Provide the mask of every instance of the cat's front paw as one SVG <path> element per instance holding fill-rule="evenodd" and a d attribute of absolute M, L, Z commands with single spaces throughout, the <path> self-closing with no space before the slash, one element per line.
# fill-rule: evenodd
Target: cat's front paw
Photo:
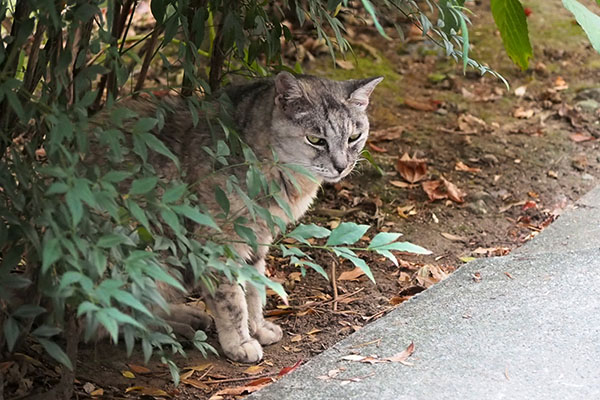
<path fill-rule="evenodd" d="M 230 346 L 223 346 L 222 344 L 223 351 L 227 357 L 234 361 L 245 363 L 255 363 L 261 360 L 263 356 L 262 348 L 258 341 L 252 338 L 238 345 Z"/>
<path fill-rule="evenodd" d="M 269 345 L 277 342 L 281 340 L 283 336 L 283 332 L 281 328 L 277 325 L 269 321 L 264 320 L 261 325 L 256 328 L 253 335 L 258 341 L 261 345 Z"/>

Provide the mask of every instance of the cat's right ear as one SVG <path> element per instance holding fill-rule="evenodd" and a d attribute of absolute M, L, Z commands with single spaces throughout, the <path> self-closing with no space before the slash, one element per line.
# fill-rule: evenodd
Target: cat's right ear
<path fill-rule="evenodd" d="M 292 74 L 288 72 L 282 71 L 275 76 L 275 85 L 276 93 L 275 100 L 276 104 L 283 102 L 293 101 L 304 97 L 304 92 L 298 79 L 295 78 Z"/>

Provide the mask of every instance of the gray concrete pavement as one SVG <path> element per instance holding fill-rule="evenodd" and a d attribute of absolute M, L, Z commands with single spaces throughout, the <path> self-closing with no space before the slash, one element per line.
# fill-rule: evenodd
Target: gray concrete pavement
<path fill-rule="evenodd" d="M 347 338 L 279 381 L 251 395 L 250 399 L 474 399 L 600 399 L 600 188 L 586 195 L 575 208 L 565 213 L 549 228 L 517 252 L 505 257 L 477 260 L 464 266 L 446 280 L 404 303 L 391 313 Z M 344 356 L 358 352 L 362 355 L 376 355 L 380 358 L 391 356 L 405 349 L 413 341 L 415 348 L 414 354 L 407 360 L 411 365 L 396 363 L 369 364 L 342 360 Z M 332 379 L 326 380 L 319 378 L 337 369 L 341 371 Z M 378 345 L 356 346 L 381 339 Z M 478 272 L 482 279 L 476 283 L 472 275 Z"/>

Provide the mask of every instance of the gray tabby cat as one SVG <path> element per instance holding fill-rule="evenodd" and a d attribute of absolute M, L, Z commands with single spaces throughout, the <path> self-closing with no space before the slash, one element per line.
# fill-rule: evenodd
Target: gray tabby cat
<path fill-rule="evenodd" d="M 320 182 L 337 182 L 351 172 L 367 139 L 369 124 L 366 111 L 371 93 L 383 77 L 359 80 L 335 81 L 309 76 L 295 77 L 285 71 L 274 77 L 224 89 L 234 105 L 234 119 L 242 139 L 267 166 L 263 171 L 267 179 L 276 181 L 282 189 L 282 197 L 289 205 L 295 221 L 305 213 L 316 195 Z M 256 288 L 250 284 L 243 286 L 225 281 L 220 283 L 213 294 L 203 289 L 203 296 L 213 316 L 221 347 L 225 355 L 235 361 L 253 363 L 263 359 L 262 347 L 279 341 L 283 337 L 280 327 L 264 319 L 261 298 Z M 201 182 L 195 186 L 198 198 L 215 215 L 221 210 L 214 198 L 214 185 L 222 185 L 232 173 L 240 177 L 239 182 L 245 182 L 245 168 L 213 174 L 213 167 L 202 147 L 212 143 L 211 135 L 206 127 L 193 125 L 189 112 L 183 101 L 170 99 L 172 111 L 166 116 L 164 128 L 157 135 L 179 158 L 188 183 Z M 168 290 L 164 290 L 173 311 L 167 318 L 176 332 L 190 338 L 196 328 L 205 327 L 207 321 L 204 315 L 194 307 L 178 305 L 176 297 Z M 280 163 L 301 165 L 314 175 L 319 184 L 300 174 L 295 175 L 301 191 L 272 163 L 274 150 Z M 255 254 L 247 244 L 237 244 L 235 250 L 261 273 L 265 270 L 266 246 L 260 246 Z M 177 172 L 171 161 L 155 153 L 149 158 L 158 173 L 167 180 L 175 177 Z M 272 243 L 273 237 L 265 222 L 259 219 L 249 225 L 256 235 L 258 243 Z M 273 214 L 290 223 L 286 213 L 274 202 L 263 205 Z M 137 102 L 135 106 L 142 114 L 151 115 L 156 113 L 156 107 L 149 102 Z M 230 210 L 246 210 L 240 198 L 231 197 Z M 222 228 L 232 238 L 236 235 L 231 226 Z"/>

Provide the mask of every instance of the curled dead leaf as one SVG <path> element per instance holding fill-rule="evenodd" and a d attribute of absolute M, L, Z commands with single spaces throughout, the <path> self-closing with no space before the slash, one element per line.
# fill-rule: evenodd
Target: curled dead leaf
<path fill-rule="evenodd" d="M 532 118 L 535 112 L 533 109 L 526 109 L 522 107 L 518 107 L 513 111 L 513 115 L 515 118 L 526 119 Z"/>
<path fill-rule="evenodd" d="M 338 278 L 338 280 L 357 281 L 362 276 L 365 274 L 363 270 L 357 267 L 352 270 L 348 271 L 343 271 Z"/>
<path fill-rule="evenodd" d="M 408 153 L 404 153 L 401 158 L 399 158 L 396 165 L 396 169 L 405 180 L 411 183 L 415 183 L 421 181 L 426 177 L 427 173 L 427 168 L 426 159 L 418 159 L 415 157 L 410 157 Z"/>
<path fill-rule="evenodd" d="M 388 141 L 395 140 L 400 138 L 404 130 L 404 128 L 400 126 L 389 127 L 391 128 L 382 129 L 370 132 L 369 137 L 371 142 L 384 141 Z"/>
<path fill-rule="evenodd" d="M 569 136 L 569 139 L 576 143 L 589 141 L 594 140 L 594 137 L 590 135 L 585 134 L 578 132 L 576 133 L 574 133 Z"/>
<path fill-rule="evenodd" d="M 457 122 L 458 128 L 461 134 L 473 134 L 477 133 L 481 130 L 487 129 L 487 125 L 485 121 L 469 113 L 465 113 L 458 116 Z"/>
<path fill-rule="evenodd" d="M 438 102 L 432 101 L 427 102 L 415 100 L 409 98 L 405 98 L 404 101 L 404 105 L 415 110 L 422 111 L 426 111 L 430 112 L 435 111 L 438 109 Z"/>
<path fill-rule="evenodd" d="M 464 192 L 457 188 L 457 186 L 452 183 L 444 178 L 445 177 L 441 177 L 441 179 L 444 185 L 447 192 L 448 196 L 449 199 L 458 203 L 460 203 L 464 202 L 464 196 L 466 195 Z"/>
<path fill-rule="evenodd" d="M 459 189 L 452 183 L 443 177 L 439 180 L 422 182 L 422 187 L 428 196 L 431 202 L 440 199 L 445 199 L 447 198 L 455 202 L 459 203 L 463 203 L 464 199 L 465 193 Z"/>
<path fill-rule="evenodd" d="M 458 161 L 455 166 L 455 170 L 459 171 L 463 171 L 467 172 L 476 173 L 480 172 L 482 170 L 480 168 L 472 167 L 470 167 L 461 161 Z"/>

